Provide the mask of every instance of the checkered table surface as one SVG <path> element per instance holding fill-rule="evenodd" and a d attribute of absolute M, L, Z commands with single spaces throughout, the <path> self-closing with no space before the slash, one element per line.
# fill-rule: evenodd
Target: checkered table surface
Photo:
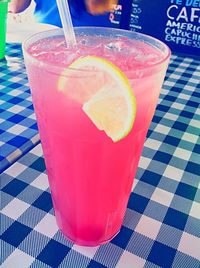
<path fill-rule="evenodd" d="M 21 46 L 18 44 L 8 44 L 7 47 L 6 59 L 0 61 L 0 172 L 12 164 L 15 160 L 35 146 L 39 142 L 39 138 L 35 116 L 33 109 L 32 100 L 29 87 L 21 50 Z"/>
<path fill-rule="evenodd" d="M 121 231 L 110 243 L 99 247 L 91 248 L 76 246 L 64 238 L 56 226 L 41 145 L 39 144 L 4 171 L 1 180 L 1 234 L 2 248 L 1 267 L 30 267 L 41 268 L 46 267 L 91 268 L 115 267 L 120 268 L 138 268 L 142 267 L 151 268 L 163 267 L 186 268 L 200 268 L 200 262 L 200 132 L 200 89 L 198 84 L 200 75 L 199 62 L 193 59 L 173 56 L 170 64 L 154 118 L 150 127 L 141 158 Z M 20 86 L 26 93 L 27 87 Z"/>

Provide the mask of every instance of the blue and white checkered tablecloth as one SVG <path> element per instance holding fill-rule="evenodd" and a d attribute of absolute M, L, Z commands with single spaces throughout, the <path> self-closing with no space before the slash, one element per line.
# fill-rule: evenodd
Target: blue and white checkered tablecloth
<path fill-rule="evenodd" d="M 172 58 L 153 121 L 150 127 L 141 158 L 123 224 L 120 233 L 108 244 L 96 248 L 79 247 L 66 240 L 58 229 L 55 220 L 43 156 L 40 143 L 2 173 L 1 184 L 2 208 L 1 217 L 2 267 L 33 268 L 54 267 L 77 268 L 101 268 L 105 267 L 114 268 L 156 268 L 160 267 L 187 268 L 200 268 L 200 262 L 200 116 L 200 92 L 199 83 L 200 71 L 199 62 L 193 59 L 173 55 Z"/>
<path fill-rule="evenodd" d="M 39 142 L 39 138 L 35 116 L 33 109 L 32 101 L 25 68 L 22 56 L 21 47 L 19 44 L 8 44 L 7 47 L 6 59 L 0 61 L 0 172 L 4 170 L 23 154 L 31 149 Z"/>

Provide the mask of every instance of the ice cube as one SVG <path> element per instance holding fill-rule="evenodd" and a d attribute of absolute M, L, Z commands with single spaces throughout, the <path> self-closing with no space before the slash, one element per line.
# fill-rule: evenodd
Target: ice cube
<path fill-rule="evenodd" d="M 122 47 L 123 43 L 119 41 L 115 42 L 111 42 L 107 44 L 105 44 L 105 48 L 109 50 L 120 52 L 122 49 Z"/>

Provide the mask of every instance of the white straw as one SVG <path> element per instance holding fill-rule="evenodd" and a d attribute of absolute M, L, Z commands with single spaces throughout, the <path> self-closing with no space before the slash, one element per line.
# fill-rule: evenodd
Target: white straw
<path fill-rule="evenodd" d="M 75 35 L 71 18 L 68 2 L 68 0 L 56 0 L 62 24 L 65 38 L 66 42 L 69 47 L 76 46 L 76 40 Z"/>

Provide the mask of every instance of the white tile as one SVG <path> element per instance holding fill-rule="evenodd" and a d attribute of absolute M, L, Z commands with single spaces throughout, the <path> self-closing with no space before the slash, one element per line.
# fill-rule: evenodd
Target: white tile
<path fill-rule="evenodd" d="M 192 152 L 181 148 L 176 148 L 175 152 L 174 152 L 173 156 L 175 156 L 181 159 L 183 159 L 187 161 L 190 159 Z"/>
<path fill-rule="evenodd" d="M 182 137 L 182 139 L 196 144 L 197 141 L 199 137 L 200 136 L 188 133 L 185 132 Z"/>
<path fill-rule="evenodd" d="M 162 224 L 162 223 L 158 221 L 144 215 L 143 214 L 141 218 L 135 229 L 135 231 L 150 238 L 154 240 L 156 238 Z"/>
<path fill-rule="evenodd" d="M 156 132 L 164 134 L 168 134 L 171 129 L 170 127 L 165 126 L 161 124 L 158 124 L 155 129 Z"/>
<path fill-rule="evenodd" d="M 173 72 L 170 76 L 170 78 L 180 79 L 181 75 L 178 75 L 174 73 Z"/>
<path fill-rule="evenodd" d="M 176 168 L 172 166 L 168 165 L 166 169 L 165 170 L 163 175 L 166 177 L 177 181 L 180 182 L 184 172 L 183 170 Z"/>
<path fill-rule="evenodd" d="M 199 115 L 200 115 L 200 108 L 197 108 L 196 110 L 196 114 Z"/>
<path fill-rule="evenodd" d="M 192 83 L 199 84 L 199 79 L 190 78 L 189 81 L 190 82 Z"/>
<path fill-rule="evenodd" d="M 186 58 L 185 57 L 184 62 L 192 62 L 192 59 L 190 58 Z"/>
<path fill-rule="evenodd" d="M 16 77 L 18 76 L 14 77 L 12 77 L 8 80 L 10 81 L 15 82 L 17 82 L 21 80 L 21 77 Z"/>
<path fill-rule="evenodd" d="M 16 114 L 24 110 L 26 108 L 19 105 L 14 105 L 8 109 L 9 112 L 16 113 Z"/>
<path fill-rule="evenodd" d="M 194 91 L 194 87 L 187 84 L 184 86 L 185 91 L 186 90 L 194 92 L 192 91 Z"/>
<path fill-rule="evenodd" d="M 15 89 L 15 90 L 10 91 L 8 94 L 12 96 L 17 96 L 23 93 L 21 92 L 23 91 L 19 90 Z"/>
<path fill-rule="evenodd" d="M 168 134 L 171 129 L 172 128 L 159 124 L 158 124 L 155 129 L 155 131 L 163 134 Z"/>
<path fill-rule="evenodd" d="M 167 191 L 163 190 L 159 188 L 155 188 L 155 190 L 152 196 L 151 195 L 151 200 L 152 200 L 168 207 L 169 207 L 170 204 L 172 200 L 174 195 L 171 193 Z"/>
<path fill-rule="evenodd" d="M 33 263 L 34 259 L 33 257 L 18 249 L 16 249 L 6 260 L 2 265 L 2 268 L 15 268 L 13 267 L 20 268 L 24 268 L 31 267 L 29 266 Z"/>
<path fill-rule="evenodd" d="M 37 134 L 31 138 L 31 142 L 34 144 L 39 141 L 40 137 L 39 138 L 39 134 Z"/>
<path fill-rule="evenodd" d="M 17 71 L 19 68 L 19 58 L 17 57 L 9 56 L 7 55 L 6 57 L 8 62 L 8 66 L 10 66 L 10 71 Z"/>
<path fill-rule="evenodd" d="M 176 83 L 168 80 L 164 82 L 165 86 L 168 86 L 173 87 L 175 84 Z"/>
<path fill-rule="evenodd" d="M 0 105 L 1 105 L 6 102 L 2 100 L 0 100 Z"/>
<path fill-rule="evenodd" d="M 36 116 L 35 113 L 32 113 L 28 118 L 36 120 Z"/>
<path fill-rule="evenodd" d="M 200 203 L 198 203 L 194 201 L 193 202 L 189 215 L 198 219 L 199 221 L 200 219 Z"/>
<path fill-rule="evenodd" d="M 181 99 L 186 99 L 186 100 L 190 99 L 191 96 L 186 94 L 180 93 L 178 97 Z"/>
<path fill-rule="evenodd" d="M 134 178 L 132 188 L 131 192 L 132 191 L 133 191 L 139 181 L 138 179 Z"/>
<path fill-rule="evenodd" d="M 26 98 L 26 100 L 31 101 L 32 101 L 32 96 L 28 96 L 30 97 Z"/>
<path fill-rule="evenodd" d="M 46 174 L 42 173 L 30 184 L 33 186 L 42 190 L 46 190 L 49 186 L 48 178 Z"/>
<path fill-rule="evenodd" d="M 76 251 L 85 256 L 91 259 L 93 258 L 95 254 L 99 247 L 91 247 L 79 246 L 74 244 L 72 248 Z"/>
<path fill-rule="evenodd" d="M 1 141 L 0 142 L 0 147 L 4 145 L 6 143 Z"/>
<path fill-rule="evenodd" d="M 147 168 L 149 165 L 151 161 L 152 160 L 146 157 L 142 156 L 141 156 L 139 161 L 139 165 L 138 166 L 144 169 L 148 169 Z"/>
<path fill-rule="evenodd" d="M 145 146 L 152 149 L 157 150 L 158 150 L 160 146 L 162 143 L 160 141 L 149 138 L 145 141 Z"/>
<path fill-rule="evenodd" d="M 116 268 L 143 268 L 145 264 L 146 261 L 143 259 L 137 256 L 126 251 L 124 251 L 123 254 L 120 259 L 117 265 L 116 264 Z"/>
<path fill-rule="evenodd" d="M 38 145 L 31 150 L 31 153 L 37 155 L 38 156 L 42 156 L 43 154 L 42 148 L 40 143 L 39 145 Z"/>
<path fill-rule="evenodd" d="M 183 110 L 184 110 L 185 105 L 184 105 L 180 103 L 174 102 L 171 106 L 171 107 L 182 111 Z"/>
<path fill-rule="evenodd" d="M 164 116 L 164 118 L 169 119 L 173 121 L 176 121 L 178 117 L 178 115 L 170 113 L 166 113 Z"/>
<path fill-rule="evenodd" d="M 198 68 L 197 66 L 197 68 L 193 73 L 194 76 L 199 77 L 200 75 L 200 67 Z"/>
<path fill-rule="evenodd" d="M 183 234 L 180 241 L 178 248 L 178 250 L 197 259 L 200 259 L 200 240 L 199 238 L 184 232 L 183 233 Z"/>
<path fill-rule="evenodd" d="M 8 204 L 8 205 L 3 208 L 2 213 L 7 216 L 15 220 L 16 220 L 26 211 L 29 206 L 30 208 L 30 205 L 16 198 L 15 198 L 9 203 Z"/>
<path fill-rule="evenodd" d="M 191 126 L 198 128 L 200 128 L 200 120 L 196 120 L 192 119 L 189 124 Z"/>
<path fill-rule="evenodd" d="M 55 235 L 58 230 L 58 225 L 57 227 L 55 216 L 54 216 L 50 214 L 46 214 L 44 218 L 36 225 L 34 229 L 39 232 L 51 238 Z"/>
<path fill-rule="evenodd" d="M 24 165 L 20 163 L 17 162 L 15 163 L 5 171 L 5 173 L 15 178 L 24 171 L 27 167 Z"/>
<path fill-rule="evenodd" d="M 15 124 L 17 125 L 15 125 L 7 130 L 7 132 L 17 135 L 20 134 L 28 128 L 21 125 Z"/>
<path fill-rule="evenodd" d="M 181 72 L 182 73 L 186 70 L 183 68 L 181 68 L 180 64 L 178 68 L 176 68 L 176 72 Z"/>
<path fill-rule="evenodd" d="M 180 66 L 189 67 L 189 63 L 185 63 L 184 62 L 180 63 Z"/>
<path fill-rule="evenodd" d="M 29 82 L 27 82 L 23 84 L 25 85 L 23 86 L 28 86 L 29 88 Z M 27 99 L 30 100 L 30 97 Z"/>
<path fill-rule="evenodd" d="M 161 93 L 167 95 L 169 91 L 170 90 L 167 90 L 163 88 L 161 89 Z"/>
<path fill-rule="evenodd" d="M 22 154 L 22 151 L 19 149 L 17 149 L 7 157 L 7 160 L 11 163 L 12 162 Z"/>
<path fill-rule="evenodd" d="M 177 60 L 177 56 L 173 54 L 171 55 L 171 59 L 175 60 L 176 58 Z"/>

